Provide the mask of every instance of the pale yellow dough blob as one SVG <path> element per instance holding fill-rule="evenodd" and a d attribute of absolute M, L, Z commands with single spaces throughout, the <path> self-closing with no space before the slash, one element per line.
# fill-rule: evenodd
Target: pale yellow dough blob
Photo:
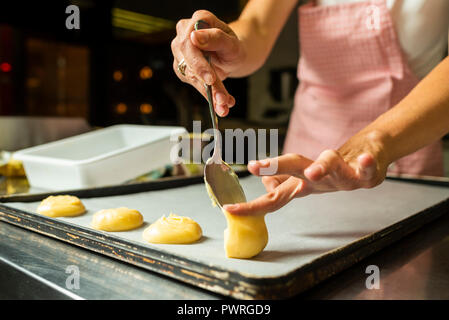
<path fill-rule="evenodd" d="M 143 223 L 143 217 L 141 213 L 137 210 L 131 209 L 124 207 L 119 208 L 109 209 L 104 209 L 99 211 L 94 214 L 91 225 L 94 229 L 112 232 L 121 231 L 125 231 L 134 229 L 140 227 Z"/>
<path fill-rule="evenodd" d="M 265 222 L 265 215 L 255 216 L 241 216 L 233 215 L 222 209 L 227 221 L 227 229 L 224 230 L 224 246 L 227 257 L 232 258 L 238 258 L 242 259 L 251 258 L 257 255 L 264 249 L 268 242 L 268 231 Z"/>
<path fill-rule="evenodd" d="M 86 212 L 86 210 L 83 204 L 80 199 L 74 196 L 66 195 L 62 195 L 58 196 L 51 196 L 43 200 L 37 209 L 37 213 L 50 217 L 57 217 L 78 216 Z"/>
<path fill-rule="evenodd" d="M 168 217 L 163 216 L 144 230 L 143 237 L 145 240 L 151 243 L 162 244 L 187 244 L 192 243 L 198 240 L 202 237 L 202 230 L 198 223 L 189 217 L 179 216 L 171 213 Z"/>
<path fill-rule="evenodd" d="M 241 216 L 233 215 L 222 209 L 227 221 L 227 227 L 224 231 L 224 248 L 227 257 L 232 258 L 246 259 L 254 257 L 264 249 L 268 242 L 268 231 L 265 222 L 265 215 L 251 216 Z M 204 179 L 207 192 L 212 202 L 213 207 L 217 207 L 217 202 L 214 194 L 209 184 Z"/>

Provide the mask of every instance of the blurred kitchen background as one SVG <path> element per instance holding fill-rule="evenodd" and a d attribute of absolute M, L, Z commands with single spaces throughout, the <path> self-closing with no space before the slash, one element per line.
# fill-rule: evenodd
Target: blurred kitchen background
<path fill-rule="evenodd" d="M 206 0 L 186 1 L 164 0 L 120 0 L 110 1 L 78 0 L 68 1 L 51 1 L 3 2 L 0 11 L 0 149 L 11 151 L 87 131 L 94 127 L 103 127 L 122 123 L 160 125 L 180 125 L 192 131 L 192 120 L 201 120 L 210 127 L 210 118 L 207 104 L 203 97 L 192 88 L 178 80 L 172 69 L 173 58 L 171 54 L 170 43 L 175 35 L 175 24 L 180 19 L 190 17 L 196 9 L 208 9 L 228 23 L 237 18 L 247 1 L 243 0 L 214 1 Z M 253 75 L 246 78 L 225 80 L 225 85 L 238 101 L 229 116 L 220 120 L 220 128 L 278 128 L 280 135 L 279 145 L 282 146 L 297 84 L 296 69 L 298 54 L 296 11 L 290 18 L 265 66 Z M 77 5 L 80 10 L 81 25 L 80 30 L 69 30 L 65 27 L 66 7 L 71 4 Z"/>
<path fill-rule="evenodd" d="M 191 130 L 193 120 L 209 120 L 207 102 L 192 88 L 178 80 L 172 69 L 172 59 L 170 44 L 175 35 L 175 24 L 180 19 L 190 17 L 194 11 L 201 8 L 209 10 L 225 21 L 230 22 L 238 16 L 246 2 L 241 0 L 219 1 L 130 0 L 102 1 L 86 0 L 69 1 L 27 2 L 21 7 L 9 8 L 3 4 L 0 26 L 0 116 L 72 117 L 85 119 L 91 126 L 106 126 L 121 123 L 168 125 L 181 125 Z M 256 74 L 248 78 L 226 80 L 226 85 L 238 102 L 229 117 L 221 120 L 222 128 L 253 127 L 281 128 L 281 134 L 285 132 L 296 84 L 296 65 L 298 56 L 297 37 L 295 17 L 293 16 L 266 66 Z M 81 30 L 69 30 L 65 28 L 66 6 L 74 4 L 80 8 Z"/>

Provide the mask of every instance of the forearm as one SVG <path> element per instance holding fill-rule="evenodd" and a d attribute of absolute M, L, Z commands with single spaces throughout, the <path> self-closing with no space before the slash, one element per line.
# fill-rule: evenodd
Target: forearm
<path fill-rule="evenodd" d="M 250 0 L 244 9 L 238 20 L 231 23 L 229 25 L 241 41 L 246 53 L 245 58 L 240 67 L 230 74 L 231 77 L 240 77 L 249 75 L 261 67 L 266 60 L 280 32 L 297 1 L 298 0 Z"/>
<path fill-rule="evenodd" d="M 371 148 L 370 144 L 375 140 L 374 145 L 379 146 L 373 153 L 379 152 L 383 154 L 380 157 L 389 164 L 404 156 L 409 154 L 441 138 L 445 133 L 449 132 L 449 58 L 446 58 L 426 77 L 399 103 L 394 107 L 382 115 L 348 141 L 343 148 L 347 152 L 352 147 L 356 149 L 355 144 L 364 141 L 370 141 L 365 144 L 366 148 Z M 375 157 L 379 156 L 374 154 Z"/>

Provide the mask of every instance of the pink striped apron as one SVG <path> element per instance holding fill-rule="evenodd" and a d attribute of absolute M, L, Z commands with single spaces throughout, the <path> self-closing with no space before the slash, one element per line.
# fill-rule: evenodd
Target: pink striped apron
<path fill-rule="evenodd" d="M 295 96 L 295 105 L 291 116 L 283 153 L 298 153 L 315 160 L 324 149 L 337 149 L 350 137 L 366 126 L 402 99 L 419 81 L 410 68 L 397 39 L 392 19 L 384 0 L 373 0 L 368 1 L 328 6 L 316 6 L 313 2 L 299 7 L 300 58 L 298 68 L 298 76 L 300 83 Z M 442 145 L 440 140 L 398 160 L 390 168 L 389 172 L 438 176 L 443 175 Z"/>

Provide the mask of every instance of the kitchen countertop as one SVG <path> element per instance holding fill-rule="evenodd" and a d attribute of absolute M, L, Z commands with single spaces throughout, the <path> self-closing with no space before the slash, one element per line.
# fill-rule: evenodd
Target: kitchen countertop
<path fill-rule="evenodd" d="M 223 299 L 224 297 L 163 276 L 27 230 L 5 223 L 0 221 L 0 299 L 182 299 Z M 410 235 L 313 288 L 295 297 L 302 299 L 449 299 L 449 215 L 445 215 Z M 377 265 L 380 271 L 380 289 L 366 289 L 365 281 L 369 275 L 365 271 L 368 265 Z M 66 289 L 66 282 L 74 265 L 78 268 L 80 275 L 79 289 Z"/>

